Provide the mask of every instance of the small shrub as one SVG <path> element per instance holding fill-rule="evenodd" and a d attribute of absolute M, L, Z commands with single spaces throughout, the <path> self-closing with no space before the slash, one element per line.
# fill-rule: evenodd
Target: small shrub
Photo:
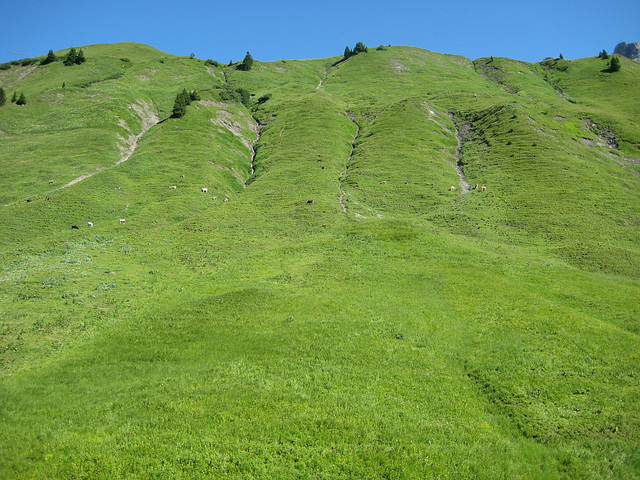
<path fill-rule="evenodd" d="M 113 281 L 108 281 L 110 282 L 104 282 L 97 286 L 96 289 L 98 291 L 105 291 L 110 290 L 117 287 L 117 283 Z"/>
<path fill-rule="evenodd" d="M 120 60 L 125 63 L 129 63 L 132 61 L 128 58 L 121 58 Z"/>
<path fill-rule="evenodd" d="M 271 98 L 271 94 L 267 94 L 262 96 L 258 99 L 258 105 L 260 105 L 266 102 Z"/>

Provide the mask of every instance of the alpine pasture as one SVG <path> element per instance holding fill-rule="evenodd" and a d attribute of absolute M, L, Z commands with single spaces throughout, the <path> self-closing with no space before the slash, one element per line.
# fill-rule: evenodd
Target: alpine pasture
<path fill-rule="evenodd" d="M 67 66 L 60 60 L 44 65 L 28 59 L 0 69 L 0 83 L 8 98 L 0 117 L 0 478 L 150 478 L 524 478 L 640 478 L 640 69 L 640 65 L 622 57 L 620 71 L 611 72 L 605 59 L 549 60 L 534 64 L 503 58 L 468 59 L 404 46 L 381 46 L 349 57 L 253 63 L 249 70 L 192 57 L 171 56 L 146 45 L 128 43 L 82 46 L 85 63 Z M 175 97 L 183 90 L 194 94 L 182 117 L 172 117 Z M 24 92 L 25 106 L 8 101 Z"/>

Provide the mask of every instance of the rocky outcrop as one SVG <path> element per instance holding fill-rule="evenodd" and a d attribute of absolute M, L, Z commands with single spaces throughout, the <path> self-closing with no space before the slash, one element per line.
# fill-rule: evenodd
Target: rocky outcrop
<path fill-rule="evenodd" d="M 622 42 L 615 46 L 614 54 L 622 55 L 635 61 L 640 63 L 640 45 L 638 42 L 630 43 Z"/>

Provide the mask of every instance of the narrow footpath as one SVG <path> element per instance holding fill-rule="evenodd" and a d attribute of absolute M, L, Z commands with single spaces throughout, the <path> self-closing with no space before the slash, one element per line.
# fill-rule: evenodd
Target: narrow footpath
<path fill-rule="evenodd" d="M 120 136 L 121 141 L 126 145 L 120 145 L 121 155 L 120 159 L 115 162 L 114 166 L 118 165 L 126 161 L 131 157 L 135 150 L 141 137 L 153 126 L 160 122 L 157 113 L 145 102 L 139 99 L 138 103 L 131 104 L 130 108 L 134 109 L 140 118 L 141 124 L 141 130 L 137 135 L 133 135 L 130 129 L 124 121 L 120 119 L 119 125 L 129 132 L 130 136 L 126 139 Z M 59 188 L 66 188 L 107 169 L 107 167 L 102 167 L 91 173 L 82 175 L 62 186 Z"/>

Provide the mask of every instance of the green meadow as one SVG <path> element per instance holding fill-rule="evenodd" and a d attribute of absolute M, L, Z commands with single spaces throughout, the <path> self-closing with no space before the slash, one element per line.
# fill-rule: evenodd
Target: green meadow
<path fill-rule="evenodd" d="M 497 57 L 472 60 L 404 46 L 373 47 L 355 56 L 254 63 L 250 71 L 197 58 L 173 56 L 142 44 L 127 43 L 83 46 L 86 63 L 66 67 L 61 60 L 40 66 L 40 58 L 5 66 L 0 75 L 8 100 L 0 109 L 0 477 L 10 479 L 214 478 L 309 479 L 625 479 L 640 478 L 640 83 L 640 65 L 621 57 L 622 70 L 610 73 L 605 59 L 549 60 L 535 64 Z M 182 118 L 172 118 L 173 101 L 183 89 L 198 92 Z M 14 92 L 25 94 L 26 106 L 9 102 Z"/>

